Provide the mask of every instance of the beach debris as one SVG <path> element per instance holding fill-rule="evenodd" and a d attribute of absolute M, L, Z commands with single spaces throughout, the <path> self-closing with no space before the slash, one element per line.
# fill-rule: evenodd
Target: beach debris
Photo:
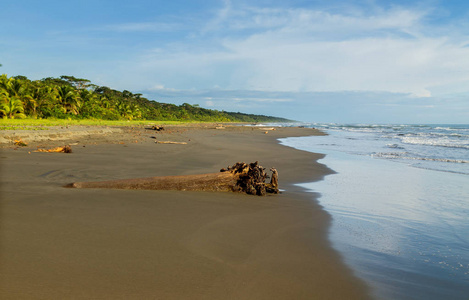
<path fill-rule="evenodd" d="M 222 172 L 230 172 L 236 176 L 236 174 L 239 178 L 232 190 L 242 192 L 253 195 L 264 196 L 268 193 L 272 193 L 276 194 L 279 192 L 278 187 L 278 173 L 275 168 L 271 168 L 272 173 L 273 171 L 272 179 L 270 184 L 266 184 L 264 181 L 270 177 L 265 173 L 265 169 L 256 162 L 248 164 L 244 163 L 245 162 L 239 163 L 239 162 L 225 169 L 219 170 Z"/>
<path fill-rule="evenodd" d="M 270 183 L 271 184 L 266 186 L 267 191 L 271 193 L 277 193 L 279 192 L 278 185 L 278 171 L 274 168 L 273 167 L 269 170 L 273 173 L 272 174 Z"/>
<path fill-rule="evenodd" d="M 248 164 L 240 162 L 226 168 L 221 169 L 218 173 L 176 176 L 164 176 L 141 178 L 91 182 L 79 182 L 71 183 L 65 186 L 71 188 L 98 188 L 121 189 L 150 190 L 170 190 L 193 191 L 215 191 L 236 192 L 245 193 L 251 195 L 265 196 L 267 194 L 278 194 L 278 173 L 275 168 L 271 168 L 272 176 L 270 183 L 264 181 L 270 177 L 265 173 L 265 169 L 256 162 Z"/>
<path fill-rule="evenodd" d="M 185 145 L 188 143 L 186 142 L 182 142 L 166 141 L 155 141 L 155 143 L 160 144 L 178 144 Z"/>
<path fill-rule="evenodd" d="M 23 147 L 27 146 L 27 143 L 23 141 L 21 140 L 23 139 L 18 139 L 20 140 L 14 140 L 14 145 Z"/>
<path fill-rule="evenodd" d="M 145 129 L 158 131 L 163 131 L 165 130 L 164 127 L 155 125 L 150 128 L 147 128 Z"/>
<path fill-rule="evenodd" d="M 65 146 L 48 149 L 38 149 L 35 151 L 33 152 L 38 152 L 55 153 L 72 153 L 72 149 L 69 145 L 65 145 Z"/>

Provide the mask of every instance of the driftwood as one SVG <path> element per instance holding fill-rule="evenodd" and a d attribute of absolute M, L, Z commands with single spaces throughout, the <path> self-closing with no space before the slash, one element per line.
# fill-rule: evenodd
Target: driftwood
<path fill-rule="evenodd" d="M 150 128 L 145 128 L 149 130 L 162 131 L 164 130 L 164 127 L 155 125 Z"/>
<path fill-rule="evenodd" d="M 27 143 L 23 141 L 21 140 L 23 139 L 18 139 L 20 140 L 15 140 L 14 143 L 14 145 L 23 147 L 27 146 Z"/>
<path fill-rule="evenodd" d="M 62 147 L 58 147 L 50 149 L 38 149 L 35 151 L 33 152 L 40 152 L 57 153 L 72 153 L 72 148 L 68 145 L 66 145 Z"/>
<path fill-rule="evenodd" d="M 188 143 L 186 142 L 182 142 L 166 141 L 155 141 L 155 143 L 160 144 L 180 144 L 185 145 Z"/>
<path fill-rule="evenodd" d="M 219 173 L 214 173 L 194 175 L 174 176 L 166 176 L 118 180 L 91 182 L 77 182 L 66 185 L 66 187 L 75 188 L 99 188 L 122 189 L 153 190 L 170 190 L 193 191 L 227 191 L 240 192 L 255 195 L 263 196 L 269 193 L 278 194 L 278 173 L 274 168 L 270 169 L 273 173 L 272 178 L 270 183 L 264 183 L 269 176 L 265 173 L 265 169 L 256 162 L 250 164 L 242 163 L 238 163 L 225 169 L 221 169 Z"/>
<path fill-rule="evenodd" d="M 269 176 L 265 173 L 265 169 L 256 162 L 250 164 L 242 163 L 238 163 L 226 169 L 221 169 L 220 172 L 229 172 L 234 175 L 237 179 L 236 185 L 233 186 L 233 191 L 237 191 L 247 193 L 247 194 L 263 196 L 269 193 L 278 193 L 278 173 L 274 168 L 270 169 L 275 171 L 272 177 L 276 180 L 267 185 L 265 181 Z"/>
<path fill-rule="evenodd" d="M 278 192 L 278 172 L 275 168 L 271 168 L 270 170 L 272 173 L 272 175 L 270 185 L 273 188 L 277 189 L 277 194 Z"/>

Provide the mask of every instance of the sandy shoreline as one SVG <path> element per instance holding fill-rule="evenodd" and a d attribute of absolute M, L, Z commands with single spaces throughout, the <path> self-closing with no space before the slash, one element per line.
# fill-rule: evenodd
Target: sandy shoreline
<path fill-rule="evenodd" d="M 330 218 L 313 199 L 314 194 L 308 193 L 293 184 L 318 180 L 331 171 L 315 161 L 322 156 L 278 145 L 276 138 L 320 134 L 311 128 L 280 128 L 267 134 L 258 128 L 230 127 L 219 129 L 207 124 L 206 127 L 169 127 L 162 134 L 141 128 L 111 129 L 105 132 L 72 135 L 51 139 L 23 138 L 29 147 L 16 148 L 10 143 L 0 144 L 1 150 L 0 299 L 366 299 L 366 288 L 344 265 L 330 246 L 326 237 Z M 86 190 L 64 189 L 63 185 L 72 182 L 215 172 L 238 161 L 257 161 L 266 168 L 275 167 L 279 170 L 280 186 L 286 191 L 276 196 L 260 197 L 229 193 L 154 191 Z M 51 147 L 72 143 L 73 154 L 31 152 L 38 147 Z M 155 144 L 155 140 L 184 142 L 188 145 Z M 65 132 L 84 129 L 65 128 Z"/>

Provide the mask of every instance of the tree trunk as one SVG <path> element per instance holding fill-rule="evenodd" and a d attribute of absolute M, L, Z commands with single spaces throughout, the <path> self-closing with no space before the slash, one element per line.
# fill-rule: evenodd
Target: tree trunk
<path fill-rule="evenodd" d="M 79 188 L 99 188 L 122 189 L 151 190 L 174 190 L 197 191 L 232 191 L 232 187 L 236 185 L 237 177 L 230 173 L 211 173 L 207 174 L 192 175 L 176 176 L 164 176 L 143 178 L 90 182 L 78 182 L 70 184 L 66 187 Z"/>
<path fill-rule="evenodd" d="M 225 191 L 243 192 L 249 194 L 262 196 L 268 193 L 278 193 L 278 177 L 277 172 L 274 168 L 273 182 L 266 184 L 265 179 L 269 177 L 264 171 L 265 169 L 256 162 L 250 164 L 238 163 L 226 169 L 222 169 L 220 173 L 212 173 L 195 175 L 173 176 L 165 176 L 142 178 L 92 182 L 77 182 L 66 185 L 66 187 L 75 188 L 98 188 L 121 189 L 152 190 L 170 190 L 193 191 Z"/>

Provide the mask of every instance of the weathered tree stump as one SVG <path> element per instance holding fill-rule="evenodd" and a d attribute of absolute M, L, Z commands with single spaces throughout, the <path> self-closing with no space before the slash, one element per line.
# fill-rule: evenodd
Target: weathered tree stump
<path fill-rule="evenodd" d="M 265 169 L 256 162 L 250 164 L 242 163 L 238 163 L 225 169 L 221 169 L 219 173 L 213 173 L 193 175 L 175 176 L 163 176 L 143 178 L 114 180 L 107 181 L 87 182 L 79 182 L 71 183 L 65 186 L 71 188 L 98 188 L 121 189 L 152 190 L 170 190 L 193 191 L 227 191 L 240 192 L 255 195 L 263 196 L 269 193 L 278 193 L 278 175 L 276 170 L 272 167 L 273 176 L 270 184 L 266 184 L 265 181 L 269 176 L 265 173 Z"/>

